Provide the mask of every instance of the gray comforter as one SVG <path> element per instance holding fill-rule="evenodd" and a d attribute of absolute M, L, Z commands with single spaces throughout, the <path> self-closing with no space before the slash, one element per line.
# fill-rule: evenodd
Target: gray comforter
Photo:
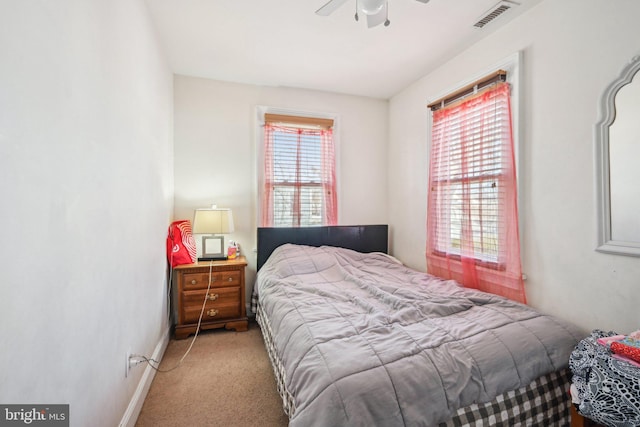
<path fill-rule="evenodd" d="M 290 419 L 290 426 L 430 426 L 449 419 L 458 408 L 491 400 L 497 395 L 526 385 L 539 376 L 567 367 L 570 354 L 581 335 L 578 329 L 553 317 L 541 314 L 526 306 L 492 295 L 462 288 L 454 282 L 441 280 L 407 268 L 385 254 L 363 254 L 348 250 L 330 247 L 317 248 L 287 244 L 276 249 L 258 274 L 255 291 L 262 311 L 269 324 L 285 384 L 295 403 L 295 410 Z"/>

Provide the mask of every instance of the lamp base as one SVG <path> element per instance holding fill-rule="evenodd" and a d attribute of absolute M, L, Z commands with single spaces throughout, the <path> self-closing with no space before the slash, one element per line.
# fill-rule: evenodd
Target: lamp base
<path fill-rule="evenodd" d="M 215 257 L 202 257 L 198 258 L 198 261 L 225 261 L 229 258 L 226 256 L 217 256 Z"/>

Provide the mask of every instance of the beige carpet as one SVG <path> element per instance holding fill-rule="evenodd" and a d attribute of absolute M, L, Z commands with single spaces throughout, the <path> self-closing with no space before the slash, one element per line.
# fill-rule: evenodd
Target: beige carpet
<path fill-rule="evenodd" d="M 166 373 L 157 372 L 135 426 L 247 426 L 276 427 L 287 426 L 288 420 L 282 408 L 282 401 L 277 392 L 275 380 L 259 327 L 254 323 L 250 323 L 249 332 L 214 330 L 200 333 L 190 353 L 178 368 Z M 182 340 L 170 340 L 159 369 L 168 369 L 175 366 L 191 343 L 190 338 Z"/>

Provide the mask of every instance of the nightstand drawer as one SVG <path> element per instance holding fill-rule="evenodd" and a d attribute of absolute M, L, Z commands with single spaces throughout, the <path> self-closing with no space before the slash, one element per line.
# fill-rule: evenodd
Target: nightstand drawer
<path fill-rule="evenodd" d="M 241 272 L 237 270 L 233 271 L 213 271 L 211 275 L 211 287 L 235 286 L 239 286 L 241 282 Z M 201 273 L 185 273 L 183 279 L 183 290 L 202 289 L 207 289 L 209 282 L 209 272 L 203 272 Z"/>
<path fill-rule="evenodd" d="M 241 316 L 241 291 L 240 287 L 228 287 L 226 288 L 213 288 L 209 290 L 208 294 L 206 290 L 192 291 L 186 291 L 182 293 L 183 306 L 182 321 L 186 323 L 197 323 L 200 316 L 205 295 L 208 295 L 202 320 L 203 322 L 220 319 L 231 318 L 235 318 Z"/>

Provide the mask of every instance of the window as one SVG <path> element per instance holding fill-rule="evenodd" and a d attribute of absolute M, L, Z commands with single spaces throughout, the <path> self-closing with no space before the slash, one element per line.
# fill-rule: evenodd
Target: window
<path fill-rule="evenodd" d="M 261 226 L 290 227 L 333 225 L 337 224 L 337 206 L 335 168 L 335 157 L 333 137 L 333 120 L 271 114 L 265 114 L 264 137 L 264 187 L 262 193 L 262 211 Z"/>
<path fill-rule="evenodd" d="M 520 260 L 517 208 L 517 195 L 509 84 L 501 81 L 500 72 L 496 76 L 481 83 L 489 86 L 460 100 L 454 100 L 448 105 L 431 105 L 433 111 L 432 139 L 429 179 L 427 257 L 429 272 L 447 279 L 454 279 L 466 286 L 505 296 L 520 302 L 525 302 Z"/>

